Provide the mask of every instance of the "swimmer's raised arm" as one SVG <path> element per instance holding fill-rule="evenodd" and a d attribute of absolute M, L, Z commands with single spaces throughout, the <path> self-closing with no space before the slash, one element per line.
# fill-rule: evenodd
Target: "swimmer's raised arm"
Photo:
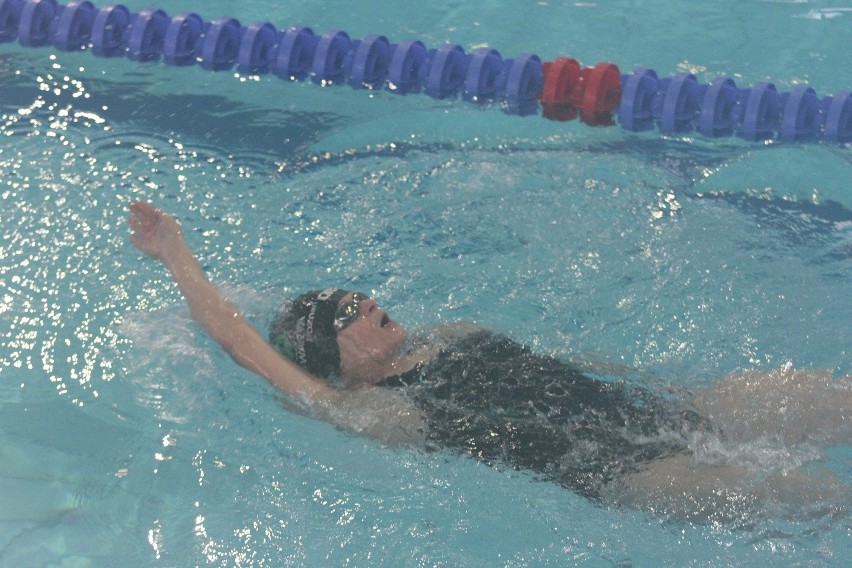
<path fill-rule="evenodd" d="M 146 202 L 138 201 L 130 205 L 131 215 L 129 222 L 132 229 L 131 240 L 134 245 L 147 255 L 162 262 L 178 285 L 190 308 L 193 317 L 220 346 L 240 365 L 264 378 L 287 394 L 298 397 L 305 397 L 310 401 L 330 400 L 337 397 L 337 391 L 280 354 L 249 324 L 236 307 L 221 294 L 205 275 L 186 243 L 179 224 L 172 216 Z"/>

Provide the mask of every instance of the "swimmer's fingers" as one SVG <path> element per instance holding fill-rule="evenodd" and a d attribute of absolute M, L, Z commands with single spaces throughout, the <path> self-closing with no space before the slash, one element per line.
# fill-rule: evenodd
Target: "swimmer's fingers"
<path fill-rule="evenodd" d="M 142 202 L 136 202 L 130 206 L 132 214 L 127 220 L 134 234 L 143 234 L 152 232 L 156 227 L 159 221 L 158 217 L 149 204 Z"/>
<path fill-rule="evenodd" d="M 154 252 L 151 243 L 151 239 L 154 229 L 150 224 L 146 224 L 134 217 L 130 217 L 128 220 L 132 230 L 130 237 L 132 244 L 142 251 L 147 254 L 151 254 Z"/>
<path fill-rule="evenodd" d="M 130 242 L 132 242 L 135 247 L 141 250 L 145 251 L 145 239 L 140 231 L 136 229 L 136 231 L 130 234 Z"/>
<path fill-rule="evenodd" d="M 161 210 L 156 208 L 149 203 L 142 201 L 138 201 L 130 205 L 130 209 L 134 217 L 147 224 L 155 223 L 162 219 L 165 213 Z"/>
<path fill-rule="evenodd" d="M 164 211 L 155 207 L 145 201 L 138 201 L 130 205 L 131 216 L 127 219 L 132 231 L 130 237 L 133 244 L 147 255 L 163 260 L 171 254 L 182 239 L 182 233 L 179 224 L 174 218 Z"/>
<path fill-rule="evenodd" d="M 135 234 L 144 232 L 149 225 L 145 223 L 137 217 L 132 216 L 128 218 L 128 222 L 134 235 Z"/>

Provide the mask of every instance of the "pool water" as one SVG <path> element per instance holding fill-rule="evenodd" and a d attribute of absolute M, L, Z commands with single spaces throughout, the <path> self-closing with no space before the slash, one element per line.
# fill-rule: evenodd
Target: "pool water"
<path fill-rule="evenodd" d="M 460 320 L 475 321 L 546 353 L 592 361 L 611 376 L 697 391 L 738 369 L 821 368 L 838 377 L 852 373 L 849 326 L 852 314 L 852 202 L 849 146 L 752 144 L 733 139 L 675 138 L 517 117 L 463 103 L 183 69 L 1 44 L 0 57 L 0 566 L 691 566 L 842 565 L 849 552 L 850 520 L 843 503 L 826 500 L 795 510 L 771 505 L 722 521 L 701 522 L 594 503 L 527 473 L 494 468 L 448 453 L 385 446 L 293 412 L 272 387 L 238 367 L 197 327 L 166 272 L 131 246 L 126 225 L 128 203 L 148 199 L 176 215 L 205 270 L 259 328 L 265 329 L 286 297 L 325 284 L 367 291 L 409 328 Z M 467 49 L 488 44 L 507 56 L 533 50 L 545 60 L 568 54 L 588 65 L 610 60 L 626 71 L 643 64 L 667 76 L 687 69 L 706 81 L 725 73 L 743 86 L 770 79 L 786 91 L 806 81 L 823 96 L 852 88 L 847 56 L 852 6 L 848 1 L 590 2 L 373 2 L 359 14 L 342 1 L 232 3 L 182 0 L 163 7 L 171 14 L 193 10 L 210 19 L 223 15 L 347 31 L 354 37 L 384 32 L 393 42 L 415 37 L 433 46 L 452 39 Z M 768 441 L 740 449 L 769 472 L 805 468 L 852 484 L 850 445 L 819 451 Z"/>

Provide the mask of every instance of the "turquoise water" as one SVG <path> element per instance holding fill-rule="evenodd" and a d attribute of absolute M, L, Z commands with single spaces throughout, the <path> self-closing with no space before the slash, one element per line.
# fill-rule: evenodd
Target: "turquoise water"
<path fill-rule="evenodd" d="M 522 472 L 502 471 L 448 454 L 387 447 L 290 412 L 275 390 L 236 366 L 193 324 L 177 290 L 160 267 L 140 256 L 127 240 L 126 205 L 146 198 L 176 214 L 205 269 L 259 327 L 265 328 L 286 296 L 326 283 L 370 291 L 400 321 L 414 328 L 471 319 L 546 352 L 610 363 L 615 374 L 696 390 L 742 368 L 816 367 L 840 376 L 852 373 L 848 324 L 852 319 L 852 203 L 849 148 L 823 145 L 751 145 L 732 139 L 671 138 L 515 117 L 457 102 L 218 74 L 2 44 L 0 59 L 0 566 L 689 566 L 842 565 L 849 549 L 849 513 L 827 501 L 799 511 L 768 506 L 726 522 L 702 523 L 598 505 Z M 769 78 L 785 91 L 806 80 L 822 95 L 852 88 L 847 53 L 852 9 L 848 2 L 541 2 L 520 8 L 505 2 L 376 2 L 357 15 L 349 2 L 254 2 L 184 2 L 163 6 L 171 14 L 194 9 L 209 19 L 222 15 L 348 31 L 353 37 L 382 32 L 395 41 L 416 37 L 433 46 L 450 39 L 468 48 L 488 44 L 507 56 L 534 50 L 545 60 L 568 54 L 582 61 L 653 66 L 662 76 L 689 69 L 705 81 L 722 72 L 746 86 Z M 763 468 L 790 468 L 814 457 L 779 443 L 746 449 Z M 852 484 L 852 453 L 847 445 L 818 455 L 816 467 Z"/>

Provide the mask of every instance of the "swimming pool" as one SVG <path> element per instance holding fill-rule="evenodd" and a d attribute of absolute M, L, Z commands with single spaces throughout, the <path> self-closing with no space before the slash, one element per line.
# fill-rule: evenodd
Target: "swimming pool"
<path fill-rule="evenodd" d="M 698 389 L 739 368 L 817 367 L 841 376 L 852 373 L 849 349 L 852 230 L 849 146 L 752 144 L 735 139 L 669 137 L 510 116 L 459 102 L 249 78 L 2 44 L 0 48 L 0 199 L 0 566 L 293 566 L 840 565 L 848 552 L 849 512 L 826 500 L 799 511 L 767 508 L 723 522 L 695 523 L 643 512 L 604 507 L 524 473 L 494 469 L 455 455 L 384 446 L 290 412 L 271 387 L 235 366 L 195 325 L 164 271 L 139 255 L 127 240 L 126 207 L 135 198 L 150 199 L 177 215 L 210 276 L 230 293 L 253 322 L 265 329 L 283 298 L 323 283 L 368 290 L 411 328 L 471 319 L 546 352 L 609 363 L 613 375 Z M 568 54 L 585 64 L 611 60 L 626 70 L 644 64 L 669 75 L 687 69 L 706 79 L 724 73 L 747 85 L 770 79 L 785 91 L 805 81 L 825 95 L 851 88 L 852 73 L 846 60 L 852 5 L 847 2 L 689 2 L 536 3 L 520 8 L 505 2 L 374 2 L 362 13 L 339 1 L 285 3 L 257 0 L 245 5 L 184 0 L 163 6 L 170 14 L 185 11 L 349 31 L 354 38 L 381 32 L 392 38 L 493 46 L 506 56 L 533 50 L 545 60 Z M 850 482 L 850 447 L 832 449 L 816 465 L 807 450 L 771 441 L 739 450 L 768 470 L 810 466 Z"/>

